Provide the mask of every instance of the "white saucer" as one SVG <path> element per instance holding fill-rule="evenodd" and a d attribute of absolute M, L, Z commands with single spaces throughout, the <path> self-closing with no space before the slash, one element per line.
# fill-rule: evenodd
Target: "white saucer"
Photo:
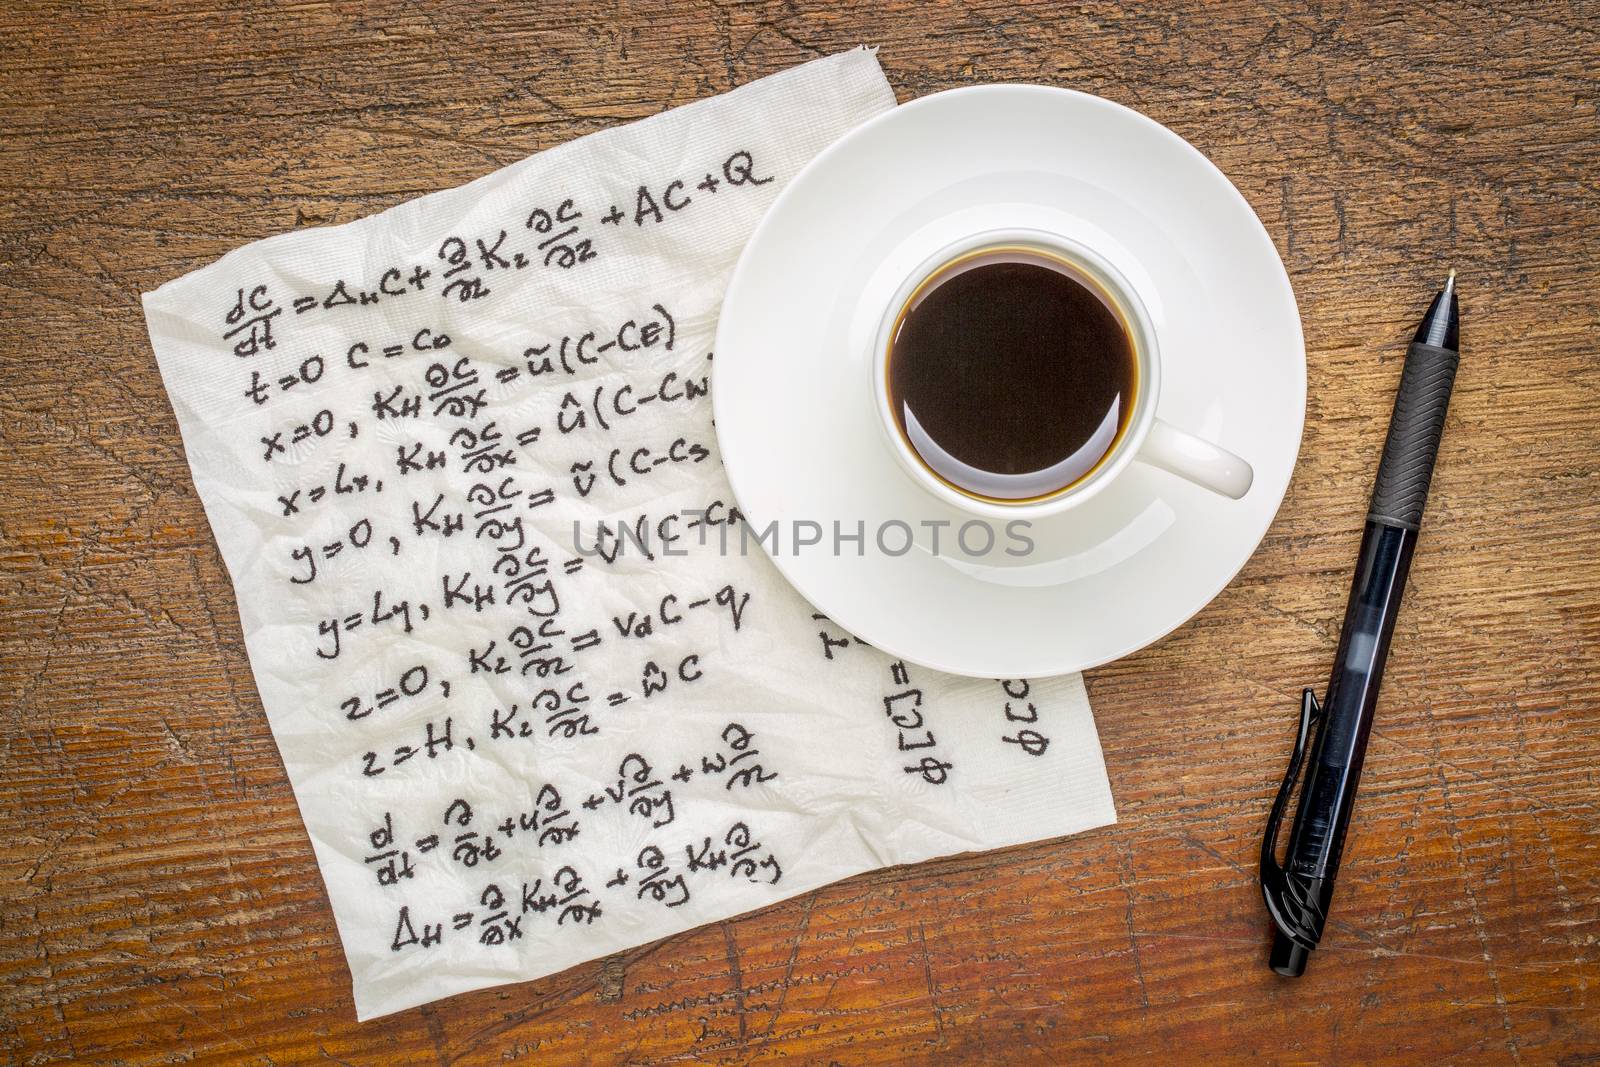
<path fill-rule="evenodd" d="M 1234 186 L 1188 142 L 1140 113 L 1083 93 L 1037 86 L 995 85 L 944 92 L 895 108 L 834 143 L 795 177 L 760 224 L 734 271 L 718 327 L 712 396 L 721 450 L 735 495 L 755 532 L 778 521 L 778 569 L 819 610 L 865 641 L 914 663 L 958 674 L 993 677 L 1035 677 L 1081 670 L 1121 657 L 1166 635 L 1210 601 L 1238 573 L 1265 533 L 1286 491 L 1299 448 L 1305 406 L 1305 360 L 1298 311 L 1286 273 L 1264 228 Z M 895 288 L 922 258 L 964 232 L 1019 226 L 1042 227 L 1092 245 L 1119 266 L 1147 305 L 1160 338 L 1163 378 L 1158 415 L 1239 454 L 1255 468 L 1254 484 L 1242 501 L 1229 500 L 1137 462 L 1103 492 L 1062 514 L 1033 522 L 1031 554 L 1008 558 L 1004 538 L 982 559 L 949 550 L 952 533 L 970 518 L 915 485 L 896 463 L 875 416 L 869 368 L 871 337 Z M 918 545 L 900 556 L 879 551 L 874 532 L 896 518 L 920 533 Z M 819 522 L 824 543 L 795 549 L 793 523 Z M 832 522 L 851 535 L 864 522 L 865 544 L 832 551 Z M 931 552 L 929 523 L 947 519 L 938 556 Z"/>

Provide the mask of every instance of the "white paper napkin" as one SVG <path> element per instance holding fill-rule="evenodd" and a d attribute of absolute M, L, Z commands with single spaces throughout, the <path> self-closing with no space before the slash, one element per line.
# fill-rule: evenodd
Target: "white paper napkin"
<path fill-rule="evenodd" d="M 861 48 L 532 157 L 473 182 L 340 227 L 296 231 L 247 246 L 144 297 L 149 331 L 203 503 L 232 577 L 256 681 L 329 891 L 363 1020 L 462 991 L 530 978 L 770 903 L 871 868 L 1076 832 L 1115 818 L 1095 731 L 1080 677 L 999 683 L 952 678 L 891 660 L 836 628 L 789 589 L 763 554 L 720 550 L 736 514 L 717 452 L 707 393 L 715 319 L 729 272 L 754 225 L 785 183 L 832 139 L 895 103 L 873 55 Z"/>

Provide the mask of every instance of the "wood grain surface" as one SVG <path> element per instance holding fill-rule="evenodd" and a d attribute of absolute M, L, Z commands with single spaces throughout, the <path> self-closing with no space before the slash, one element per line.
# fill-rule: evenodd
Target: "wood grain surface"
<path fill-rule="evenodd" d="M 1575 1063 L 1600 1060 L 1600 283 L 1599 5 L 1591 3 L 1298 4 L 831 3 L 326 3 L 145 3 L 7 4 L 0 14 L 0 590 L 0 1047 L 13 1062 L 645 1063 L 1204 1060 Z M 229 583 L 200 507 L 145 332 L 138 295 L 243 243 L 295 227 L 349 220 L 473 177 L 579 135 L 657 112 L 856 43 L 873 43 L 901 100 L 957 85 L 1013 79 L 1071 86 L 1127 103 L 1169 125 L 1215 159 L 1258 211 L 1288 265 L 1306 325 L 1310 401 L 1301 461 L 1279 518 L 1245 571 L 1200 615 L 1162 643 L 1088 676 L 1122 822 L 1072 839 L 875 873 L 537 982 L 473 994 L 357 1026 L 331 912 L 250 676 Z M 1299 983 L 1270 975 L 1254 866 L 1266 808 L 1288 754 L 1300 686 L 1324 681 L 1407 333 L 1450 264 L 1462 272 L 1464 356 L 1328 937 Z"/>

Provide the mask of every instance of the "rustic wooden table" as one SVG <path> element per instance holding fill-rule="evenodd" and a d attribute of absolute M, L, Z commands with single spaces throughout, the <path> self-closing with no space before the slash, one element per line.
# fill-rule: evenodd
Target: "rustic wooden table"
<path fill-rule="evenodd" d="M 1580 2 L 1361 6 L 1279 3 L 1206 5 L 828 3 L 555 5 L 349 4 L 8 5 L 0 54 L 0 510 L 4 605 L 0 629 L 0 1047 L 15 1061 L 603 1062 L 1106 1060 L 1191 1053 L 1213 1060 L 1577 1062 L 1600 1058 L 1600 373 L 1597 369 L 1600 6 Z M 902 100 L 956 85 L 1015 79 L 1073 86 L 1136 106 L 1209 153 L 1256 207 L 1289 267 L 1305 319 L 1311 392 L 1301 464 L 1275 526 L 1239 579 L 1171 638 L 1088 677 L 1122 822 L 1072 839 L 876 873 L 543 980 L 465 996 L 358 1027 L 330 910 L 250 676 L 229 584 L 194 491 L 143 326 L 138 295 L 240 244 L 293 227 L 350 220 L 548 147 L 861 42 L 873 43 Z M 1287 754 L 1300 685 L 1324 679 L 1406 334 L 1449 263 L 1461 269 L 1465 354 L 1329 935 L 1298 984 L 1268 974 L 1255 864 L 1265 809 Z"/>

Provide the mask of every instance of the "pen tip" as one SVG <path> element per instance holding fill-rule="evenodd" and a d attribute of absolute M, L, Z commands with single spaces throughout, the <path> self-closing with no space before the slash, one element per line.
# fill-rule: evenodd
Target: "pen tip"
<path fill-rule="evenodd" d="M 1455 292 L 1457 271 L 1452 267 L 1448 272 L 1443 288 L 1433 299 L 1414 337 L 1416 343 L 1457 348 L 1457 298 Z"/>

